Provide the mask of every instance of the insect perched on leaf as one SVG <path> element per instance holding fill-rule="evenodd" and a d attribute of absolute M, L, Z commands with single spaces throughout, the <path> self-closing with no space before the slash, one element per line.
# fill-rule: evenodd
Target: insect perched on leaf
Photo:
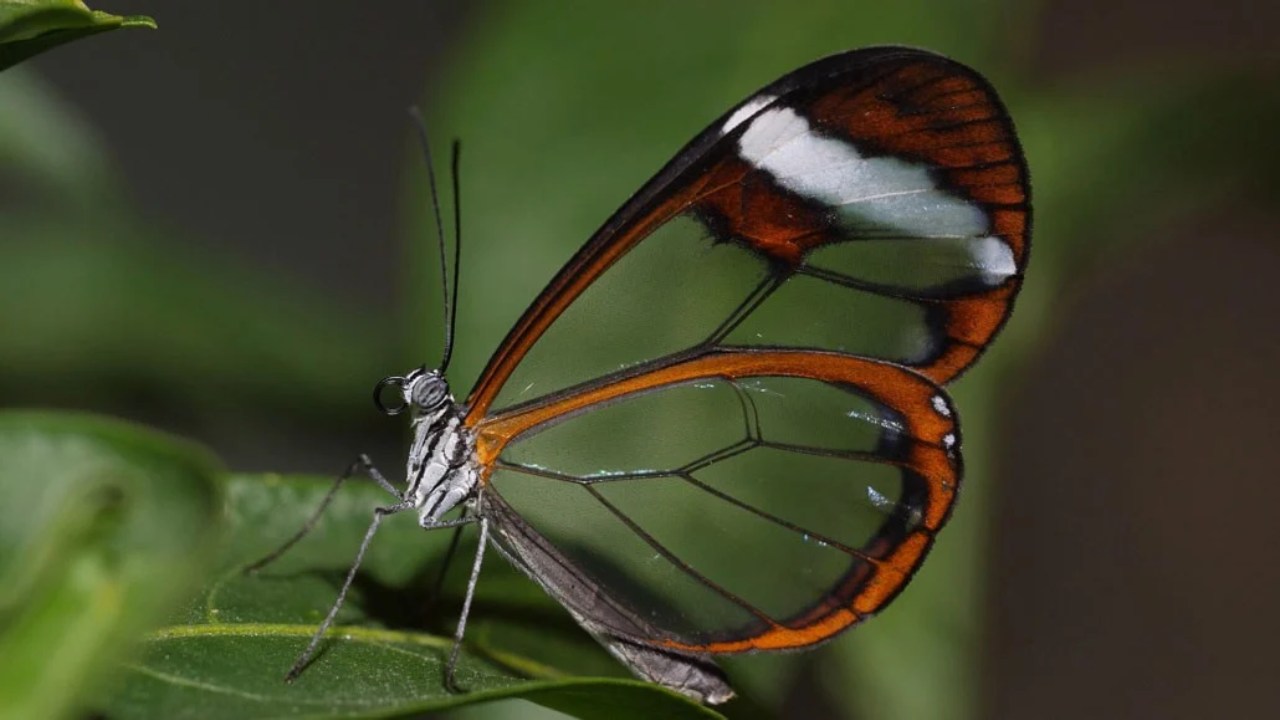
<path fill-rule="evenodd" d="M 423 367 L 380 381 L 374 399 L 388 415 L 408 410 L 413 428 L 405 488 L 393 486 L 363 456 L 342 479 L 363 469 L 396 500 L 377 510 L 336 604 L 289 676 L 304 668 L 333 619 L 382 518 L 413 509 L 425 529 L 478 525 L 479 542 L 445 679 L 449 687 L 484 552 L 489 544 L 537 583 L 636 675 L 711 704 L 734 695 L 712 656 L 815 646 L 883 609 L 909 582 L 951 512 L 962 474 L 957 412 L 942 386 L 967 369 L 994 338 L 1010 312 L 1028 261 L 1030 207 L 1027 169 L 1006 110 L 985 78 L 955 61 L 915 48 L 877 47 L 846 52 L 800 67 L 733 107 L 690 142 L 591 237 L 534 301 L 497 349 L 465 402 L 456 402 L 444 377 L 451 353 L 458 264 L 445 298 L 446 344 L 439 370 Z"/>

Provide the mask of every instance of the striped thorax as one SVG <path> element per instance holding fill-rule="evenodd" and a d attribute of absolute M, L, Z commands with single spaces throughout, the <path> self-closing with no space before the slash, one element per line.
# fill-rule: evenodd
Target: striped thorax
<path fill-rule="evenodd" d="M 463 423 L 463 415 L 450 391 L 446 380 L 438 371 L 419 368 L 406 375 L 402 387 L 404 403 L 410 412 L 414 435 L 407 462 L 407 487 L 403 497 L 417 508 L 422 527 L 431 527 L 452 509 L 472 496 L 478 481 L 478 464 L 475 459 L 475 440 Z"/>

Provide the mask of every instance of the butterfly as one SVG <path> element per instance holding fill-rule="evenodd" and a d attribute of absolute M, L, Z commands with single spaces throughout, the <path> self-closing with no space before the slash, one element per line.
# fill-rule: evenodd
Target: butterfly
<path fill-rule="evenodd" d="M 377 510 L 339 599 L 289 676 L 305 667 L 334 616 L 383 517 L 414 510 L 423 529 L 478 525 L 479 542 L 445 679 L 449 687 L 482 560 L 489 545 L 538 584 L 635 675 L 713 705 L 734 695 L 714 655 L 812 648 L 879 612 L 907 585 L 951 513 L 963 473 L 957 412 L 943 387 L 973 364 L 1007 320 L 1028 264 L 1030 219 L 1028 170 L 1010 119 L 993 87 L 973 69 L 929 51 L 875 46 L 820 59 L 771 83 L 712 122 L 616 212 L 560 270 L 505 337 L 465 401 L 457 403 L 445 377 L 452 331 L 439 369 L 420 368 L 379 382 L 374 401 L 388 414 L 409 411 L 413 434 L 404 487 L 393 485 L 363 456 L 345 476 L 364 470 L 397 500 Z"/>

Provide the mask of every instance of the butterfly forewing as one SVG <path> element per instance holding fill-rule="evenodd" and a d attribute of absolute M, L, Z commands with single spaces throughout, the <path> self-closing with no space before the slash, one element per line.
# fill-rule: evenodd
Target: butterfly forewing
<path fill-rule="evenodd" d="M 963 66 L 928 52 L 893 48 L 856 51 L 814 63 L 772 84 L 712 124 L 635 196 L 577 254 L 509 334 L 470 398 L 470 420 L 653 358 L 709 345 L 771 345 L 834 350 L 893 361 L 944 383 L 965 369 L 993 337 L 1010 309 L 1027 260 L 1028 188 L 1025 166 L 1008 116 L 985 80 Z"/>

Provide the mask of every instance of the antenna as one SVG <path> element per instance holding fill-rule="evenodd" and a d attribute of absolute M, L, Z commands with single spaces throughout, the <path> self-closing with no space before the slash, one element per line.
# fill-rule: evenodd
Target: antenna
<path fill-rule="evenodd" d="M 444 373 L 451 360 L 458 304 L 459 289 L 461 241 L 460 169 L 460 157 L 461 145 L 460 140 L 455 138 L 452 143 L 451 166 L 455 235 L 452 286 L 452 296 L 449 304 L 450 312 L 446 342 L 440 372 Z"/>
<path fill-rule="evenodd" d="M 437 233 L 443 302 L 444 338 L 442 357 L 437 370 L 444 375 L 451 358 L 454 336 L 454 322 L 456 315 L 458 268 L 457 260 L 461 245 L 460 232 L 455 233 L 455 257 L 451 287 L 444 230 L 433 160 L 424 119 L 417 107 L 411 107 L 409 111 L 424 155 L 428 176 L 431 201 Z M 454 204 L 456 230 L 461 228 L 457 225 L 460 215 L 460 202 L 457 196 L 458 180 L 458 162 L 460 151 L 459 143 L 455 140 L 453 148 L 453 170 Z"/>

